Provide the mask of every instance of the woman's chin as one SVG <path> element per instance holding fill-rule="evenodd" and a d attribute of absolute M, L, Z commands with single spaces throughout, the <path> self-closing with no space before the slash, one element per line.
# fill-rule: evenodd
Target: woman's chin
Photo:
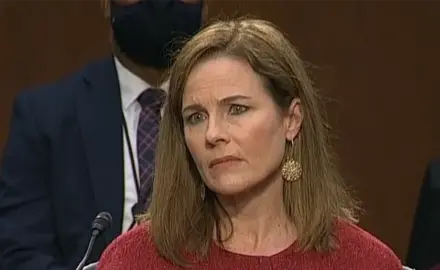
<path fill-rule="evenodd" d="M 212 186 L 211 190 L 217 194 L 217 195 L 226 197 L 235 196 L 242 194 L 251 189 L 252 189 L 253 184 L 252 186 L 249 182 L 236 182 L 232 183 L 228 182 L 230 183 L 221 184 L 217 184 L 213 186 Z"/>

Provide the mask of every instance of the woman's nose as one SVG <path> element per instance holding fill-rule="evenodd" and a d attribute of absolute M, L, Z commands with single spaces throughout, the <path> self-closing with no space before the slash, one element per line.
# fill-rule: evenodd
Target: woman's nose
<path fill-rule="evenodd" d="M 228 131 L 228 127 L 229 125 L 222 119 L 212 117 L 212 118 L 209 119 L 208 124 L 206 131 L 205 138 L 206 136 L 206 142 L 210 145 L 216 145 L 222 142 L 226 142 L 229 140 Z"/>

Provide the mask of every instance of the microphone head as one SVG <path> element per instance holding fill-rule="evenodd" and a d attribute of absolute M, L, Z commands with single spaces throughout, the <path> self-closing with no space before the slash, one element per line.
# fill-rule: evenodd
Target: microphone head
<path fill-rule="evenodd" d="M 112 217 L 110 213 L 106 212 L 102 212 L 98 214 L 93 222 L 92 226 L 92 230 L 98 230 L 100 234 L 101 233 L 111 227 L 112 223 Z"/>

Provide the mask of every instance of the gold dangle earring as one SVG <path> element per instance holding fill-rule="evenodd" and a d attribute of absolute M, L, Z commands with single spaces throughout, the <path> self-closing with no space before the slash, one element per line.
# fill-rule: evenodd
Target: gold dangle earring
<path fill-rule="evenodd" d="M 300 163 L 290 156 L 284 163 L 282 167 L 282 176 L 285 180 L 289 182 L 293 182 L 298 181 L 301 177 L 302 173 L 302 169 Z M 292 147 L 292 153 L 293 151 L 293 140 L 291 141 Z"/>

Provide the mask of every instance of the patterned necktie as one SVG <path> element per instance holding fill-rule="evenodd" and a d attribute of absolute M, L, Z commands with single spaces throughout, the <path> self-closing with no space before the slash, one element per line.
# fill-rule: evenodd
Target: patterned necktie
<path fill-rule="evenodd" d="M 142 109 L 140 113 L 137 131 L 137 147 L 139 171 L 139 197 L 137 202 L 132 209 L 133 216 L 137 215 L 143 212 L 148 208 L 149 202 L 149 198 L 152 192 L 153 179 L 154 175 L 154 154 L 155 150 L 160 118 L 160 113 L 165 97 L 165 93 L 163 90 L 155 88 L 149 88 L 140 95 L 137 100 L 141 106 Z"/>

